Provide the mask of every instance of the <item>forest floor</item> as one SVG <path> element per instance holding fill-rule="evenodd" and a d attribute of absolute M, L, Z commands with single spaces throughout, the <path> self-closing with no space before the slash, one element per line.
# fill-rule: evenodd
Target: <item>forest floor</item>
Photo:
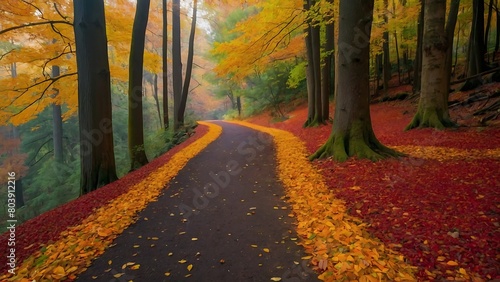
<path fill-rule="evenodd" d="M 341 164 L 328 160 L 309 162 L 305 157 L 323 144 L 330 134 L 331 124 L 307 129 L 301 128 L 307 114 L 307 107 L 301 106 L 289 113 L 287 121 L 275 122 L 268 113 L 256 116 L 241 124 L 274 136 L 277 163 L 272 162 L 274 153 L 255 143 L 263 136 L 226 124 L 223 131 L 206 122 L 198 127 L 194 136 L 144 167 L 123 177 L 117 181 L 24 223 L 15 229 L 16 276 L 0 276 L 0 280 L 31 281 L 23 278 L 73 280 L 83 272 L 81 280 L 125 281 L 147 277 L 157 280 L 202 281 L 207 273 L 222 281 L 226 278 L 261 281 L 312 280 L 311 268 L 325 281 L 344 279 L 402 281 L 417 281 L 442 280 L 484 281 L 500 279 L 500 175 L 500 126 L 496 118 L 486 122 L 472 113 L 494 100 L 466 103 L 452 108 L 451 116 L 461 127 L 442 131 L 420 129 L 403 132 L 416 110 L 416 99 L 373 104 L 371 108 L 373 129 L 381 142 L 407 154 L 407 157 L 376 162 L 353 159 Z M 219 189 L 221 194 L 210 198 L 211 188 L 203 186 L 211 179 L 218 183 L 211 172 L 240 170 L 230 160 L 245 165 L 243 170 L 256 170 L 251 176 L 231 175 L 238 182 L 230 186 L 241 190 Z M 0 252 L 8 254 L 10 233 L 0 234 Z M 0 258 L 1 273 L 5 273 L 9 267 L 6 255 Z M 197 186 L 208 198 L 198 197 L 195 203 Z M 198 154 L 203 160 L 190 166 Z"/>
<path fill-rule="evenodd" d="M 500 124 L 498 116 L 485 126 L 480 116 L 472 115 L 481 107 L 498 102 L 498 98 L 484 100 L 477 103 L 464 103 L 450 109 L 451 118 L 461 126 L 457 128 L 440 131 L 429 129 L 404 130 L 416 111 L 417 99 L 372 104 L 371 115 L 375 134 L 382 143 L 410 155 L 400 159 L 389 159 L 377 162 L 352 159 L 344 163 L 337 163 L 330 160 L 313 161 L 314 165 L 322 174 L 329 187 L 339 199 L 344 200 L 350 214 L 369 224 L 369 231 L 392 249 L 403 254 L 411 264 L 417 266 L 419 280 L 435 279 L 439 280 L 456 278 L 456 272 L 467 273 L 484 280 L 500 279 L 500 145 Z M 312 128 L 302 128 L 307 116 L 307 107 L 301 106 L 289 113 L 289 119 L 276 123 L 268 112 L 246 120 L 253 123 L 287 130 L 302 139 L 311 155 L 325 142 L 331 131 L 331 124 Z M 499 91 L 498 85 L 490 84 L 478 90 L 453 94 L 450 99 L 463 101 L 479 92 L 485 93 Z M 393 89 L 394 93 L 409 91 L 404 88 Z"/>

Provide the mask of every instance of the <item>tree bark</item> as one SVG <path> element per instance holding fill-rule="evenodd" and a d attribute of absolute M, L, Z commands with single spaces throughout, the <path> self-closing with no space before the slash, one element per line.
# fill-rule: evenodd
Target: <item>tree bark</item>
<path fill-rule="evenodd" d="M 159 119 L 160 128 L 162 128 L 162 119 L 160 107 L 158 91 L 158 74 L 154 74 L 153 79 L 152 88 L 153 86 L 153 97 L 154 97 L 158 115 Z"/>
<path fill-rule="evenodd" d="M 446 68 L 446 59 L 449 46 L 446 36 L 445 30 L 446 0 L 425 0 L 425 18 L 423 43 L 422 66 L 422 73 L 421 92 L 417 112 L 411 122 L 406 128 L 407 130 L 419 127 L 432 127 L 438 129 L 442 129 L 455 125 L 450 120 L 448 108 L 448 85 L 449 77 Z"/>
<path fill-rule="evenodd" d="M 316 99 L 315 92 L 315 80 L 314 75 L 313 54 L 313 50 L 311 36 L 312 32 L 310 26 L 308 25 L 305 31 L 306 36 L 305 37 L 307 61 L 308 62 L 306 70 L 306 77 L 308 100 L 308 116 L 303 126 L 305 127 L 309 126 L 312 122 L 314 118 L 315 114 L 315 97 Z M 307 10 L 309 9 L 309 5 L 307 0 L 305 0 L 305 9 Z"/>
<path fill-rule="evenodd" d="M 173 0 L 172 5 L 172 73 L 173 85 L 174 107 L 174 130 L 178 130 L 180 127 L 178 118 L 180 105 L 182 96 L 182 72 L 181 49 L 180 22 L 180 0 Z"/>
<path fill-rule="evenodd" d="M 241 102 L 241 98 L 242 97 L 238 96 L 236 98 L 236 104 L 238 112 L 238 117 L 241 117 L 241 113 L 242 107 Z"/>
<path fill-rule="evenodd" d="M 128 108 L 129 112 L 128 119 L 128 147 L 130 159 L 130 170 L 132 171 L 137 169 L 148 163 L 147 157 L 145 152 L 143 130 L 143 103 L 142 99 L 143 93 L 143 61 L 145 41 L 145 34 L 148 21 L 150 0 L 138 0 L 136 10 L 132 33 L 131 46 L 129 61 L 129 79 L 128 100 L 129 104 Z"/>
<path fill-rule="evenodd" d="M 321 58 L 320 27 L 310 19 L 308 21 L 308 26 L 306 30 L 306 43 L 308 66 L 307 72 L 308 94 L 308 118 L 303 127 L 309 127 L 324 123 L 322 116 L 322 98 L 321 65 Z M 315 5 L 315 1 L 305 0 L 304 4 L 304 8 L 308 10 Z"/>
<path fill-rule="evenodd" d="M 334 54 L 333 54 L 335 46 L 334 38 L 334 34 L 335 30 L 334 23 L 332 18 L 325 19 L 332 22 L 326 24 L 325 28 L 326 30 L 325 34 L 326 38 L 325 47 L 325 51 L 327 54 L 322 70 L 322 77 L 321 84 L 322 82 L 321 101 L 322 109 L 321 113 L 323 122 L 330 120 L 329 111 L 329 104 L 330 96 L 333 94 L 332 73 L 334 74 Z M 333 0 L 328 0 L 329 3 L 333 4 Z"/>
<path fill-rule="evenodd" d="M 473 18 L 469 42 L 468 61 L 467 77 L 471 77 L 486 70 L 486 62 L 485 60 L 486 48 L 484 40 L 484 0 L 473 0 Z M 465 91 L 473 89 L 482 84 L 482 80 L 478 78 L 467 80 L 461 88 L 462 91 Z"/>
<path fill-rule="evenodd" d="M 167 4 L 167 0 L 162 0 L 162 28 L 163 32 L 162 49 L 162 66 L 163 74 L 162 72 L 163 86 L 162 90 L 163 96 L 162 95 L 163 104 L 163 124 L 165 130 L 169 128 L 169 111 L 168 88 L 168 59 L 167 61 L 168 53 L 168 39 Z"/>
<path fill-rule="evenodd" d="M 496 60 L 496 56 L 500 48 L 500 10 L 498 6 L 498 0 L 495 1 L 495 6 L 497 7 L 496 12 L 496 31 L 495 46 L 493 58 L 492 60 L 494 61 Z"/>
<path fill-rule="evenodd" d="M 386 29 L 383 34 L 383 41 L 384 39 L 383 46 L 383 79 L 384 97 L 388 97 L 389 82 L 391 78 L 392 74 L 390 58 L 389 41 L 389 33 Z M 388 24 L 388 14 L 387 16 L 388 10 L 387 12 L 388 4 L 388 0 L 384 0 L 384 5 L 385 9 L 383 18 L 386 25 Z"/>
<path fill-rule="evenodd" d="M 322 113 L 323 108 L 322 105 L 322 87 L 325 84 L 322 84 L 321 59 L 321 30 L 319 25 L 312 26 L 312 33 L 311 40 L 312 38 L 313 57 L 313 62 L 314 83 L 315 107 L 315 114 L 313 120 L 308 126 L 316 126 L 320 124 L 324 124 Z"/>
<path fill-rule="evenodd" d="M 53 138 L 54 156 L 54 160 L 58 163 L 63 163 L 63 131 L 62 116 L 62 112 L 61 105 L 54 104 L 52 105 L 53 121 Z M 60 70 L 59 66 L 52 66 L 52 75 L 51 73 L 52 78 L 57 78 L 60 74 Z M 59 89 L 54 89 L 54 94 L 56 97 L 59 93 Z"/>
<path fill-rule="evenodd" d="M 417 39 L 417 45 L 415 57 L 414 68 L 413 89 L 413 93 L 418 93 L 422 90 L 420 89 L 421 85 L 422 62 L 422 51 L 423 53 L 422 47 L 424 27 L 425 2 L 425 0 L 421 0 L 421 10 L 419 16 L 418 24 Z"/>
<path fill-rule="evenodd" d="M 336 102 L 332 132 L 326 143 L 309 159 L 323 158 L 331 156 L 338 161 L 344 161 L 351 157 L 365 158 L 373 160 L 378 160 L 386 157 L 399 155 L 397 152 L 382 145 L 375 136 L 372 127 L 369 106 L 370 102 L 369 83 L 369 65 L 371 25 L 373 20 L 373 12 L 374 0 L 340 1 L 339 31 L 337 59 L 336 81 L 337 85 Z"/>
<path fill-rule="evenodd" d="M 488 9 L 488 13 L 486 25 L 484 35 L 484 42 L 486 51 L 487 53 L 487 48 L 489 40 L 489 35 L 491 24 L 492 17 L 493 11 L 493 0 L 490 0 L 489 2 Z M 487 56 L 488 56 L 489 59 L 489 53 Z"/>
<path fill-rule="evenodd" d="M 74 0 L 74 25 L 78 79 L 78 89 L 80 141 L 81 169 L 81 187 L 80 194 L 85 194 L 117 179 L 114 152 L 111 106 L 111 92 L 105 17 L 103 0 Z"/>
<path fill-rule="evenodd" d="M 451 77 L 452 66 L 453 54 L 453 46 L 455 30 L 456 25 L 457 21 L 459 8 L 460 4 L 460 0 L 452 0 L 451 2 L 445 30 L 446 37 L 448 45 L 447 49 L 445 65 L 446 73 L 445 77 L 447 84 L 446 88 L 448 89 L 446 97 L 446 101 L 448 102 Z"/>
<path fill-rule="evenodd" d="M 194 44 L 196 27 L 197 13 L 197 0 L 194 0 L 193 5 L 193 14 L 190 34 L 189 39 L 188 54 L 186 68 L 186 74 L 183 87 L 181 100 L 179 106 L 177 120 L 178 118 L 178 126 L 184 126 L 184 118 L 187 101 L 188 96 L 189 92 L 190 82 L 192 73 L 194 54 Z"/>

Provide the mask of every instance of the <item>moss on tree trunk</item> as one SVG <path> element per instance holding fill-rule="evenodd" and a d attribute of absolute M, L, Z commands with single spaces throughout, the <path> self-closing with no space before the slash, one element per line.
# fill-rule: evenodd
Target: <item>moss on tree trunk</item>
<path fill-rule="evenodd" d="M 448 94 L 449 76 L 446 67 L 446 63 L 447 51 L 450 46 L 447 39 L 445 29 L 446 1 L 441 0 L 426 1 L 424 15 L 423 53 L 422 58 L 421 91 L 417 113 L 406 129 L 407 130 L 419 127 L 430 127 L 438 129 L 443 129 L 454 125 L 449 116 L 448 105 Z"/>
<path fill-rule="evenodd" d="M 368 159 L 375 161 L 390 157 L 404 156 L 402 154 L 381 144 L 375 136 L 372 129 L 371 125 L 359 120 L 353 122 L 352 126 L 346 130 L 336 131 L 334 130 L 325 144 L 317 150 L 314 154 L 310 156 L 310 160 L 331 157 L 335 160 L 340 162 L 344 162 L 350 157 L 356 157 L 360 159 Z"/>
<path fill-rule="evenodd" d="M 369 47 L 374 1 L 353 0 L 340 2 L 339 37 L 336 78 L 337 88 L 332 134 L 324 145 L 309 158 L 311 159 L 331 157 L 338 161 L 344 161 L 351 157 L 364 158 L 372 160 L 378 160 L 388 157 L 395 157 L 401 154 L 381 144 L 376 138 L 372 128 L 369 107 L 370 103 L 369 84 Z"/>

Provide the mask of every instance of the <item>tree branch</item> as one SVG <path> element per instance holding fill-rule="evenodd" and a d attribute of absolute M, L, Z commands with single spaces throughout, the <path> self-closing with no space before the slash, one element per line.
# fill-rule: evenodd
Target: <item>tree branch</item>
<path fill-rule="evenodd" d="M 21 95 L 18 96 L 14 99 L 6 106 L 1 109 L 3 110 L 10 106 L 18 99 L 25 94 L 32 88 L 42 84 L 50 81 L 50 82 L 45 88 L 42 92 L 40 96 L 25 107 L 16 113 L 12 115 L 12 117 L 16 116 L 25 110 L 33 105 L 37 102 L 42 99 L 49 87 L 55 83 L 56 81 L 65 77 L 72 76 L 78 74 L 75 72 L 73 73 L 69 73 L 59 76 L 55 78 L 48 78 L 42 81 L 36 83 L 27 87 L 18 89 L 15 89 L 15 91 L 22 91 Z"/>
<path fill-rule="evenodd" d="M 51 24 L 49 25 L 60 24 L 66 24 L 72 26 L 73 26 L 73 24 L 67 21 L 59 20 L 57 21 L 50 21 L 40 22 L 28 23 L 18 26 L 11 27 L 1 30 L 0 31 L 0 35 L 8 32 L 23 28 L 41 25 Z"/>

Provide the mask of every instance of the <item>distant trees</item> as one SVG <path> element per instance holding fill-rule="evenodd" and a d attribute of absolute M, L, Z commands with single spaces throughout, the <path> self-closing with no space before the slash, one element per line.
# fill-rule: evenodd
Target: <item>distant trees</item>
<path fill-rule="evenodd" d="M 78 70 L 78 92 L 81 163 L 81 194 L 85 194 L 117 179 L 115 163 L 111 107 L 110 73 L 109 69 L 106 27 L 103 0 L 74 0 L 74 30 L 77 49 L 76 54 Z"/>

